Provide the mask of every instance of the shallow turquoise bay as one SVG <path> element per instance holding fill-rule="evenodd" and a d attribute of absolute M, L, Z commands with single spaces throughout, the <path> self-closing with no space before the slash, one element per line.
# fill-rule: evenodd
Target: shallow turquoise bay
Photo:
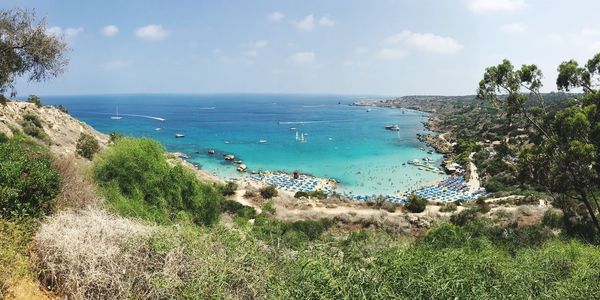
<path fill-rule="evenodd" d="M 421 149 L 425 146 L 417 140 L 416 134 L 426 132 L 422 124 L 428 116 L 422 112 L 394 109 L 373 108 L 368 112 L 366 107 L 355 107 L 348 105 L 361 98 L 349 96 L 315 95 L 233 94 L 206 95 L 123 95 L 50 96 L 42 98 L 46 104 L 64 104 L 73 116 L 82 120 L 104 133 L 115 131 L 131 136 L 157 139 L 170 151 L 176 151 L 188 154 L 191 162 L 199 163 L 202 168 L 226 177 L 239 177 L 234 165 L 223 160 L 223 154 L 233 154 L 252 170 L 279 170 L 288 171 L 299 170 L 316 176 L 334 178 L 340 181 L 338 190 L 362 195 L 389 194 L 437 181 L 446 176 L 402 164 L 410 160 L 430 157 L 437 161 L 442 157 L 437 154 L 427 154 L 428 149 Z M 386 131 L 384 125 L 399 124 L 400 132 Z M 109 119 L 115 112 L 117 106 L 124 119 L 118 120 Z M 305 135 L 305 142 L 296 141 L 296 131 Z M 207 155 L 207 149 L 216 149 L 217 155 Z M 175 133 L 185 134 L 185 138 L 175 139 Z M 150 117 L 166 119 L 161 121 Z"/>

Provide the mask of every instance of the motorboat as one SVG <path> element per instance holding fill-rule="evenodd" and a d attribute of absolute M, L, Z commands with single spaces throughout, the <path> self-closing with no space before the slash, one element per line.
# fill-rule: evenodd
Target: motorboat
<path fill-rule="evenodd" d="M 183 134 L 178 133 L 174 135 L 176 136 L 174 137 L 179 138 L 183 138 L 186 136 Z"/>
<path fill-rule="evenodd" d="M 399 131 L 400 129 L 398 125 L 394 124 L 390 125 L 386 125 L 385 128 L 386 130 L 395 131 Z"/>

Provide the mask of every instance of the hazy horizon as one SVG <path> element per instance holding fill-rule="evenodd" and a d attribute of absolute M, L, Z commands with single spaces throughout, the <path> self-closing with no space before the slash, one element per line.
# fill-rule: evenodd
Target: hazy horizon
<path fill-rule="evenodd" d="M 0 3 L 0 8 L 17 8 L 34 9 L 39 17 L 45 17 L 49 32 L 64 37 L 70 48 L 70 63 L 64 75 L 44 83 L 29 83 L 21 78 L 17 83 L 17 94 L 62 95 L 156 93 L 163 94 L 221 94 L 225 93 L 371 95 L 384 97 L 410 95 L 473 95 L 486 67 L 497 64 L 506 57 L 516 64 L 535 63 L 545 72 L 543 92 L 555 91 L 556 68 L 560 62 L 573 58 L 583 64 L 600 49 L 600 20 L 594 16 L 600 7 L 600 2 L 588 0 L 564 1 L 514 0 L 392 1 L 365 2 L 359 1 L 297 2 L 263 1 L 250 3 L 244 1 L 216 2 L 205 1 L 161 2 L 147 3 L 143 1 L 105 1 L 101 3 L 7 0 Z"/>

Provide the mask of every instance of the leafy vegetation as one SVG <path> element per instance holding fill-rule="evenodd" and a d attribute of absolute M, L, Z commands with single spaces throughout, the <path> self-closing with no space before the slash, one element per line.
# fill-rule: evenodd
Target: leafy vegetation
<path fill-rule="evenodd" d="M 20 124 L 23 129 L 23 132 L 28 135 L 43 141 L 48 144 L 50 143 L 50 137 L 47 135 L 42 126 L 42 122 L 38 116 L 34 114 L 30 113 L 25 113 L 22 117 Z"/>
<path fill-rule="evenodd" d="M 19 218 L 38 217 L 44 214 L 49 209 L 52 199 L 58 194 L 60 187 L 60 178 L 56 171 L 52 168 L 50 155 L 44 147 L 21 136 L 17 136 L 8 141 L 0 144 L 0 215 L 6 218 Z"/>
<path fill-rule="evenodd" d="M 117 140 L 114 146 L 98 158 L 94 166 L 94 177 L 102 188 L 112 207 L 122 215 L 141 218 L 162 224 L 166 224 L 179 220 L 183 221 L 188 220 L 196 224 L 211 225 L 217 221 L 220 213 L 222 195 L 212 186 L 198 181 L 192 172 L 178 164 L 173 166 L 167 162 L 163 148 L 157 142 L 147 139 L 137 139 L 123 138 Z"/>
<path fill-rule="evenodd" d="M 244 205 L 236 201 L 232 200 L 224 200 L 221 205 L 222 205 L 222 211 L 227 212 L 246 219 L 253 219 L 255 218 L 257 214 L 255 209 L 251 207 L 247 206 Z"/>
<path fill-rule="evenodd" d="M 225 196 L 230 196 L 235 194 L 238 188 L 238 186 L 235 182 L 229 181 L 224 185 L 220 187 L 221 193 Z"/>
<path fill-rule="evenodd" d="M 27 102 L 30 103 L 34 104 L 37 108 L 41 108 L 43 106 L 41 101 L 40 97 L 39 97 L 35 95 L 31 95 L 27 98 Z"/>
<path fill-rule="evenodd" d="M 92 160 L 94 156 L 99 150 L 99 144 L 97 139 L 93 136 L 89 134 L 85 133 L 81 133 L 76 145 L 76 153 L 81 156 L 89 160 Z"/>
<path fill-rule="evenodd" d="M 427 199 L 423 198 L 423 197 L 413 193 L 408 196 L 405 204 L 405 208 L 410 212 L 415 213 L 419 213 L 424 211 L 426 207 L 427 203 Z"/>
<path fill-rule="evenodd" d="M 269 185 L 269 186 L 262 188 L 259 191 L 260 195 L 265 199 L 270 199 L 277 196 L 278 194 L 277 189 L 275 189 L 275 187 Z"/>

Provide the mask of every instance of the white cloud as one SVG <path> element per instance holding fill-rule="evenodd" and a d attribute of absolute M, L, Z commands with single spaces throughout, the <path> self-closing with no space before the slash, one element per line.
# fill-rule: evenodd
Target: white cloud
<path fill-rule="evenodd" d="M 273 12 L 268 15 L 268 19 L 273 22 L 278 22 L 284 19 L 285 15 L 283 13 L 276 11 L 274 12 Z"/>
<path fill-rule="evenodd" d="M 108 26 L 103 27 L 101 31 L 101 33 L 105 36 L 111 37 L 116 35 L 119 33 L 119 29 L 117 26 L 113 25 L 106 25 Z"/>
<path fill-rule="evenodd" d="M 157 41 L 161 40 L 165 38 L 169 35 L 168 31 L 164 29 L 162 25 L 150 24 L 145 26 L 137 28 L 135 32 L 135 35 L 142 39 L 150 41 Z"/>
<path fill-rule="evenodd" d="M 245 53 L 247 56 L 251 56 L 253 57 L 258 56 L 260 50 L 268 46 L 268 41 L 264 40 L 258 40 L 253 43 L 245 45 L 243 46 L 248 49 Z"/>
<path fill-rule="evenodd" d="M 335 25 L 335 22 L 327 17 L 324 16 L 319 19 L 319 25 L 324 26 L 331 26 Z"/>
<path fill-rule="evenodd" d="M 521 33 L 525 32 L 527 28 L 524 24 L 518 23 L 510 23 L 512 24 L 507 24 L 501 27 L 501 31 L 505 32 L 506 33 Z"/>
<path fill-rule="evenodd" d="M 46 29 L 46 33 L 52 35 L 59 37 L 65 37 L 63 38 L 69 39 L 73 38 L 85 30 L 81 27 L 75 28 L 68 27 L 70 28 L 63 28 L 56 26 L 52 27 L 50 27 Z"/>
<path fill-rule="evenodd" d="M 462 45 L 451 37 L 445 37 L 429 33 L 417 33 L 405 30 L 400 33 L 389 37 L 385 40 L 390 44 L 403 44 L 423 51 L 441 54 L 453 54 L 463 50 L 463 45 Z"/>
<path fill-rule="evenodd" d="M 312 31 L 315 27 L 315 23 L 314 16 L 311 14 L 306 16 L 300 21 L 296 22 L 296 26 L 299 30 L 304 31 Z"/>
<path fill-rule="evenodd" d="M 315 59 L 315 53 L 313 52 L 298 52 L 293 54 L 292 54 L 290 58 L 291 59 L 293 63 L 300 65 L 313 63 Z"/>
<path fill-rule="evenodd" d="M 380 50 L 377 55 L 379 59 L 390 60 L 398 60 L 403 58 L 406 56 L 406 52 L 402 49 L 396 48 L 385 48 L 381 50 Z"/>
<path fill-rule="evenodd" d="M 299 31 L 310 31 L 314 30 L 317 26 L 325 27 L 329 27 L 335 25 L 335 21 L 327 17 L 323 16 L 318 19 L 318 22 L 317 20 L 313 14 L 310 14 L 306 16 L 301 20 L 294 23 Z"/>
<path fill-rule="evenodd" d="M 514 11 L 525 7 L 525 0 L 469 0 L 468 7 L 472 12 L 479 13 L 493 12 L 510 11 Z"/>

